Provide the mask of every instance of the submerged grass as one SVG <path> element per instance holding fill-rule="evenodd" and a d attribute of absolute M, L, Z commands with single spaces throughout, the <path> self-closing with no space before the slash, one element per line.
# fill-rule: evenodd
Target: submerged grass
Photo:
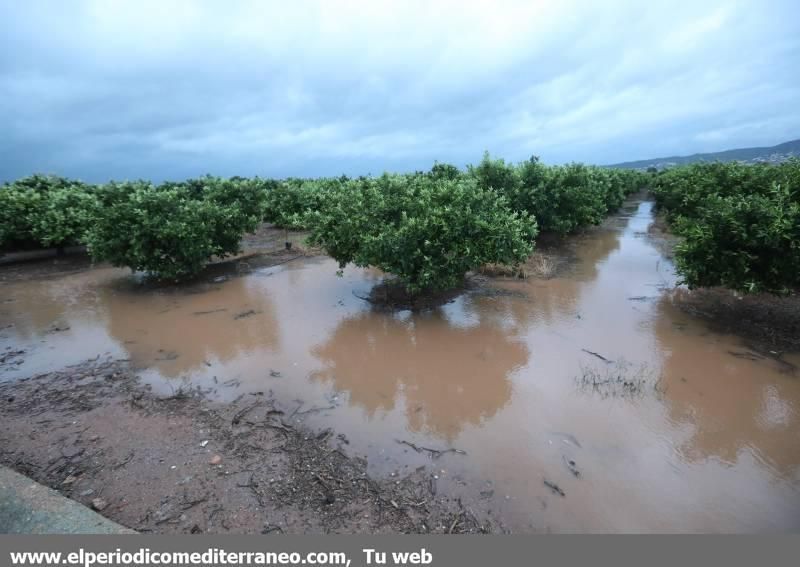
<path fill-rule="evenodd" d="M 491 263 L 483 266 L 479 271 L 480 274 L 492 277 L 510 277 L 523 279 L 530 278 L 550 279 L 555 276 L 558 263 L 553 256 L 539 252 L 534 252 L 524 263 L 517 266 L 512 266 Z"/>
<path fill-rule="evenodd" d="M 646 364 L 635 365 L 625 360 L 621 360 L 614 363 L 610 362 L 601 366 L 581 366 L 581 373 L 575 379 L 579 390 L 593 395 L 597 395 L 603 399 L 612 398 L 632 399 L 641 397 L 650 391 L 661 394 L 660 377 L 656 371 Z"/>

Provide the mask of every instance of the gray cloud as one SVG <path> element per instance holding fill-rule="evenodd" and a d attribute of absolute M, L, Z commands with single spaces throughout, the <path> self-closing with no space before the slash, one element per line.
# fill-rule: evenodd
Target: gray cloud
<path fill-rule="evenodd" d="M 100 181 L 112 178 L 179 178 L 208 172 L 225 175 L 310 176 L 428 168 L 435 159 L 463 165 L 478 160 L 484 149 L 515 162 L 536 153 L 549 162 L 579 160 L 600 163 L 752 145 L 769 145 L 800 136 L 800 5 L 793 1 L 613 2 L 540 1 L 510 2 L 203 2 L 154 0 L 134 2 L 5 2 L 0 9 L 3 31 L 0 41 L 0 179 L 10 179 L 40 170 Z"/>

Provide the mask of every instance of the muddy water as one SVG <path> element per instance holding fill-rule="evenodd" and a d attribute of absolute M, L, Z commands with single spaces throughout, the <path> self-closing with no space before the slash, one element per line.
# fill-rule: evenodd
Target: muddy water
<path fill-rule="evenodd" d="M 374 474 L 398 474 L 423 464 L 437 473 L 439 490 L 463 497 L 470 506 L 486 510 L 512 531 L 795 531 L 800 529 L 800 379 L 786 363 L 758 356 L 735 337 L 716 334 L 672 305 L 668 289 L 675 284 L 672 268 L 647 236 L 652 203 L 634 203 L 605 227 L 570 243 L 570 269 L 552 280 L 496 280 L 472 290 L 439 309 L 417 314 L 375 312 L 362 299 L 382 276 L 374 272 L 349 268 L 338 278 L 333 260 L 298 260 L 241 276 L 218 277 L 180 289 L 155 289 L 144 286 L 121 269 L 92 269 L 63 277 L 2 284 L 0 299 L 0 353 L 25 348 L 24 355 L 6 360 L 0 371 L 4 380 L 58 368 L 100 355 L 129 358 L 153 387 L 166 392 L 182 387 L 201 387 L 224 401 L 248 392 L 270 391 L 284 404 L 291 419 L 346 434 L 353 452 L 367 456 Z M 448 453 L 435 460 L 397 440 L 435 449 L 458 448 L 468 454 Z M 800 355 L 786 355 L 785 361 L 800 366 Z"/>

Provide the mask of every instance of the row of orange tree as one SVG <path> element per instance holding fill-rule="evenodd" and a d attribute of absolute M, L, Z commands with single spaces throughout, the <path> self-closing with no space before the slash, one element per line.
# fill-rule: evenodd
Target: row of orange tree
<path fill-rule="evenodd" d="M 722 286 L 746 293 L 767 292 L 778 294 L 792 293 L 800 287 L 800 160 L 794 159 L 780 164 L 701 163 L 671 168 L 660 172 L 653 179 L 652 188 L 658 207 L 663 211 L 671 228 L 680 238 L 676 251 L 676 266 L 684 282 L 691 287 Z"/>
<path fill-rule="evenodd" d="M 163 279 L 177 280 L 197 275 L 210 260 L 237 252 L 243 233 L 254 230 L 262 220 L 290 228 L 310 228 L 312 241 L 344 265 L 375 266 L 395 275 L 410 293 L 456 286 L 466 272 L 487 263 L 515 264 L 524 261 L 531 252 L 539 230 L 568 233 L 599 222 L 622 203 L 624 197 L 644 185 L 646 175 L 583 165 L 546 166 L 534 158 L 518 165 L 491 159 L 487 154 L 479 164 L 462 170 L 447 164 L 435 164 L 431 171 L 375 177 L 276 180 L 208 177 L 157 185 L 144 181 L 92 185 L 53 176 L 34 176 L 0 186 L 0 247 L 5 249 L 85 243 L 95 259 L 145 272 Z"/>

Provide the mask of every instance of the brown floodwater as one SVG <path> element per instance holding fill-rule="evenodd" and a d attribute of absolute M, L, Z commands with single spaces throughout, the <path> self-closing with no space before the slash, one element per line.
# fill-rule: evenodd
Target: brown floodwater
<path fill-rule="evenodd" d="M 800 356 L 784 355 L 783 362 L 754 353 L 739 338 L 714 332 L 673 305 L 670 292 L 675 283 L 673 268 L 648 236 L 652 202 L 633 202 L 605 226 L 571 241 L 564 251 L 570 258 L 568 269 L 551 279 L 495 280 L 476 286 L 440 308 L 418 313 L 376 311 L 361 299 L 383 277 L 377 272 L 348 267 L 339 278 L 335 262 L 326 258 L 303 259 L 177 288 L 152 288 L 120 269 L 95 268 L 55 277 L 0 283 L 0 352 L 25 349 L 17 364 L 3 364 L 0 379 L 7 380 L 60 368 L 100 355 L 128 358 L 152 387 L 164 392 L 198 386 L 222 400 L 257 391 L 270 391 L 289 408 L 291 419 L 346 434 L 351 452 L 368 456 L 370 471 L 379 475 L 399 474 L 424 464 L 437 470 L 439 490 L 465 498 L 468 505 L 489 510 L 512 531 L 601 532 L 740 532 L 800 530 L 800 377 L 792 371 Z M 436 449 L 458 448 L 467 454 L 447 453 L 435 460 L 398 440 Z M 561 497 L 544 481 L 564 490 Z"/>

